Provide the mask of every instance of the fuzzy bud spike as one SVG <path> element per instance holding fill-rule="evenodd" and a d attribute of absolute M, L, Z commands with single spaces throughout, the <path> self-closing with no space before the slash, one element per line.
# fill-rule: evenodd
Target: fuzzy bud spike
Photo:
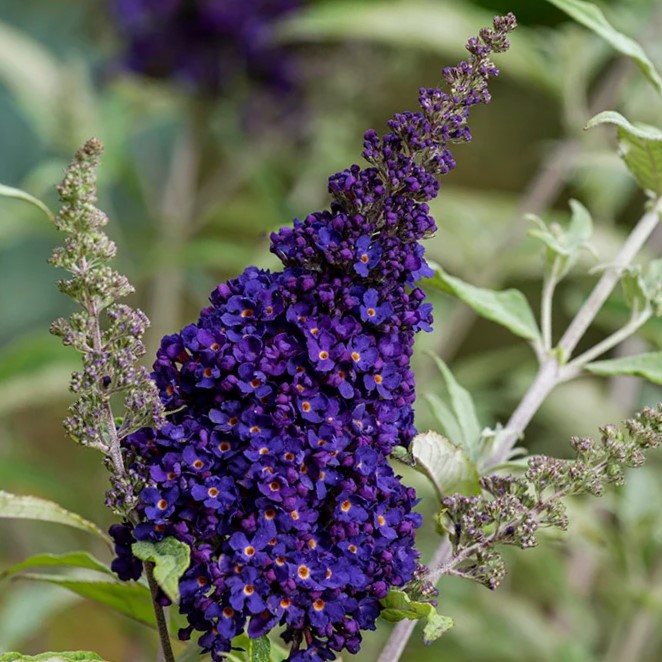
<path fill-rule="evenodd" d="M 63 344 L 73 347 L 83 354 L 83 370 L 72 375 L 71 390 L 80 397 L 71 407 L 64 423 L 67 433 L 77 443 L 98 449 L 105 454 L 114 488 L 108 493 L 108 504 L 117 512 L 125 515 L 135 507 L 135 492 L 141 485 L 127 475 L 120 445 L 122 438 L 146 425 L 158 427 L 163 423 L 163 407 L 154 384 L 144 368 L 135 364 L 145 351 L 141 338 L 149 321 L 142 311 L 115 302 L 134 291 L 127 279 L 112 269 L 108 263 L 115 255 L 115 245 L 102 230 L 108 219 L 95 205 L 97 198 L 96 173 L 103 147 L 99 140 L 92 138 L 77 152 L 61 184 L 57 187 L 62 205 L 55 222 L 56 228 L 65 234 L 64 245 L 55 249 L 50 263 L 71 272 L 72 278 L 58 282 L 59 290 L 79 304 L 82 310 L 72 314 L 69 319 L 60 318 L 51 325 L 51 332 L 62 339 Z M 124 395 L 125 410 L 122 424 L 117 425 L 111 409 L 111 398 L 118 393 Z"/>

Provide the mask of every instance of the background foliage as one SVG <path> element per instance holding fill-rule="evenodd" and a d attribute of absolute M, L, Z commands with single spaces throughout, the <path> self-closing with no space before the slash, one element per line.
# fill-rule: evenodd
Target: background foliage
<path fill-rule="evenodd" d="M 302 92 L 296 110 L 279 116 L 249 86 L 204 108 L 178 89 L 125 76 L 116 64 L 122 44 L 104 4 L 71 0 L 4 0 L 0 9 L 0 182 L 26 190 L 55 206 L 54 184 L 73 152 L 88 136 L 97 135 L 107 146 L 101 174 L 101 205 L 113 219 L 109 231 L 119 245 L 119 268 L 137 287 L 136 301 L 154 321 L 150 355 L 158 338 L 196 317 L 212 287 L 252 263 L 266 267 L 275 264 L 267 249 L 267 232 L 326 204 L 326 176 L 357 160 L 364 128 L 381 128 L 393 112 L 413 107 L 418 87 L 438 81 L 440 68 L 461 56 L 463 40 L 498 12 L 515 11 L 522 25 L 513 38 L 512 52 L 498 62 L 504 74 L 493 87 L 493 104 L 472 117 L 474 144 L 456 150 L 458 165 L 432 206 L 441 229 L 428 246 L 428 255 L 451 274 L 475 284 L 523 289 L 537 311 L 542 269 L 540 248 L 522 214 L 531 212 L 566 221 L 569 198 L 578 198 L 595 216 L 595 243 L 603 261 L 613 254 L 638 216 L 644 198 L 608 143 L 609 132 L 581 132 L 587 118 L 608 107 L 650 124 L 659 123 L 661 101 L 632 64 L 620 60 L 606 44 L 545 2 L 516 1 L 374 0 L 313 2 L 281 28 L 280 36 L 299 57 Z M 447 577 L 440 586 L 441 609 L 454 617 L 456 627 L 430 649 L 414 636 L 404 659 L 512 661 L 521 660 L 657 660 L 662 656 L 662 518 L 659 456 L 602 499 L 572 502 L 570 533 L 527 552 L 509 552 L 509 577 L 497 593 Z M 49 321 L 69 311 L 46 261 L 56 240 L 54 230 L 38 211 L 17 201 L 0 200 L 0 489 L 50 498 L 96 522 L 112 523 L 103 503 L 107 475 L 95 454 L 76 448 L 65 439 L 60 423 L 68 401 L 64 388 L 77 359 L 48 334 Z M 441 391 L 440 375 L 422 351 L 438 350 L 477 402 L 479 419 L 489 425 L 506 420 L 536 371 L 531 349 L 488 320 L 474 320 L 460 302 L 432 291 L 436 332 L 418 340 L 417 370 L 418 394 Z M 151 660 L 153 642 L 138 624 L 54 586 L 7 580 L 0 591 L 0 651 L 92 649 L 105 659 Z M 569 455 L 569 436 L 593 434 L 597 427 L 662 399 L 660 388 L 628 377 L 588 377 L 559 387 L 548 399 L 526 434 L 529 451 Z M 0 568 L 40 551 L 65 552 L 86 533 L 7 520 L 0 523 Z M 654 0 L 605 3 L 611 23 L 642 41 L 658 68 L 662 66 L 662 5 Z M 595 279 L 585 273 L 597 260 L 585 252 L 582 265 L 560 287 L 555 324 L 569 318 Z M 420 547 L 429 554 L 437 543 L 431 516 L 436 502 L 432 487 L 412 473 L 428 523 L 420 533 Z M 627 319 L 625 303 L 613 297 L 585 342 L 593 344 Z M 662 350 L 662 323 L 658 318 L 615 354 Z M 388 625 L 368 637 L 359 658 L 372 659 L 387 635 Z M 416 411 L 420 431 L 436 425 L 422 396 Z M 101 541 L 96 555 L 110 558 Z M 658 232 L 651 255 L 662 245 Z"/>

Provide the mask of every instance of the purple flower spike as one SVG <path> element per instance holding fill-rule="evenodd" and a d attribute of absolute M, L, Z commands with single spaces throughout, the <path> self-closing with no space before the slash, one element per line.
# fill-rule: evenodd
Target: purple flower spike
<path fill-rule="evenodd" d="M 455 167 L 447 145 L 470 138 L 466 122 L 471 105 L 488 101 L 486 79 L 495 73 L 486 53 L 504 51 L 515 19 L 508 15 L 470 44 L 470 61 L 444 72 L 451 91 L 420 90 L 420 111 L 396 114 L 382 138 L 373 130 L 365 134 L 364 151 L 369 167 L 354 166 L 329 178 L 332 206 L 272 235 L 272 250 L 285 265 L 276 273 L 248 267 L 239 277 L 216 287 L 197 322 L 163 339 L 152 373 L 164 404 L 174 410 L 161 430 L 142 429 L 124 441 L 130 470 L 146 483 L 134 514 L 139 522 L 133 530 L 116 530 L 117 570 L 124 577 L 135 576 L 126 541 L 175 537 L 191 546 L 192 564 L 182 579 L 180 609 L 190 624 L 179 634 L 186 639 L 196 631 L 201 648 L 219 662 L 230 651 L 232 638 L 243 631 L 256 638 L 277 627 L 293 649 L 288 662 L 320 662 L 333 659 L 338 651 L 358 652 L 362 630 L 373 629 L 388 589 L 405 585 L 421 569 L 413 535 L 421 523 L 415 491 L 404 486 L 386 459 L 395 445 L 408 446 L 414 434 L 414 377 L 409 365 L 416 331 L 430 329 L 432 311 L 416 281 L 430 274 L 420 242 L 436 230 L 426 202 L 438 193 L 437 177 Z"/>

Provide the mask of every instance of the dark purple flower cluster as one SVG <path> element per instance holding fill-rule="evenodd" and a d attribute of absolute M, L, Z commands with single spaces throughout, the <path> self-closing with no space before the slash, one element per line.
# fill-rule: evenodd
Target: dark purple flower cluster
<path fill-rule="evenodd" d="M 202 92 L 217 94 L 247 77 L 264 86 L 278 92 L 290 91 L 295 79 L 293 71 L 294 64 L 284 48 L 274 42 L 273 23 L 301 5 L 303 0 L 111 0 L 118 28 L 128 43 L 124 64 L 134 72 L 154 78 L 173 79 Z"/>
<path fill-rule="evenodd" d="M 156 541 L 171 535 L 191 545 L 191 566 L 180 582 L 180 609 L 191 625 L 179 635 L 186 639 L 198 630 L 200 645 L 218 661 L 229 651 L 232 638 L 244 630 L 253 638 L 281 625 L 284 639 L 292 643 L 291 662 L 334 659 L 334 650 L 359 651 L 362 629 L 373 629 L 389 587 L 401 587 L 413 578 L 419 565 L 413 535 L 420 522 L 414 490 L 403 486 L 386 459 L 394 445 L 408 446 L 413 434 L 414 376 L 410 367 L 415 332 L 430 329 L 432 311 L 416 281 L 431 274 L 419 241 L 436 230 L 426 202 L 438 192 L 437 176 L 454 167 L 447 143 L 469 139 L 466 117 L 471 105 L 487 99 L 486 78 L 495 72 L 486 57 L 491 43 L 506 47 L 504 34 L 514 27 L 514 18 L 496 19 L 495 30 L 483 33 L 481 42 L 471 45 L 471 62 L 445 72 L 452 91 L 421 90 L 421 112 L 396 115 L 383 139 L 371 130 L 365 135 L 366 170 L 355 166 L 330 178 L 331 207 L 272 235 L 272 249 L 286 266 L 277 274 L 249 267 L 237 278 L 216 288 L 197 322 L 162 340 L 153 374 L 166 409 L 173 412 L 160 430 L 145 428 L 126 439 L 125 448 L 133 470 L 146 481 L 136 513 L 135 539 Z M 130 576 L 124 552 L 118 549 L 124 576 Z"/>

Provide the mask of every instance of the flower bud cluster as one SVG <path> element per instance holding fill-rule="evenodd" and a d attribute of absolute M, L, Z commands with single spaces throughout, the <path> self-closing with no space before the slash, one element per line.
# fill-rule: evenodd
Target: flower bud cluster
<path fill-rule="evenodd" d="M 292 644 L 289 660 L 299 662 L 334 658 L 336 650 L 359 651 L 362 630 L 374 629 L 381 602 L 391 587 L 402 587 L 421 573 L 413 536 L 421 521 L 414 490 L 403 485 L 386 460 L 394 446 L 407 446 L 413 436 L 414 375 L 410 367 L 415 332 L 431 328 L 431 307 L 416 282 L 430 273 L 420 241 L 436 229 L 425 202 L 437 193 L 436 177 L 454 165 L 445 143 L 467 138 L 466 130 L 457 133 L 470 104 L 471 90 L 484 88 L 484 78 L 494 73 L 485 54 L 496 37 L 489 36 L 480 55 L 473 54 L 453 83 L 468 92 L 452 97 L 438 91 L 439 107 L 396 116 L 385 138 L 365 134 L 370 168 L 354 166 L 330 178 L 331 207 L 272 235 L 272 249 L 285 265 L 283 271 L 273 273 L 249 267 L 237 278 L 218 286 L 197 322 L 162 340 L 153 372 L 164 407 L 173 412 L 162 429 L 144 428 L 123 442 L 135 472 L 146 482 L 133 518 L 137 525 L 113 530 L 119 554 L 117 565 L 125 577 L 134 576 L 126 541 L 175 537 L 190 545 L 192 562 L 180 583 L 180 609 L 190 624 L 179 635 L 186 639 L 196 632 L 200 646 L 219 661 L 230 651 L 232 638 L 245 630 L 253 638 L 282 626 L 282 637 Z"/>
<path fill-rule="evenodd" d="M 527 472 L 521 477 L 490 475 L 480 479 L 484 495 L 468 497 L 456 494 L 442 499 L 443 510 L 437 518 L 440 529 L 448 535 L 453 547 L 453 557 L 441 573 L 454 574 L 475 580 L 492 589 L 497 587 L 506 572 L 503 562 L 495 548 L 501 545 L 514 545 L 524 549 L 537 545 L 536 533 L 539 528 L 554 527 L 564 531 L 568 524 L 563 501 L 565 497 L 587 493 L 600 496 L 606 484 L 622 484 L 624 467 L 639 467 L 645 460 L 644 451 L 662 445 L 662 404 L 656 409 L 646 408 L 621 426 L 609 425 L 602 428 L 599 442 L 586 438 L 573 438 L 571 442 L 577 454 L 575 460 L 565 460 L 542 456 L 529 457 Z"/>
<path fill-rule="evenodd" d="M 159 426 L 163 421 L 163 407 L 154 384 L 144 368 L 135 364 L 145 352 L 142 339 L 148 320 L 142 312 L 115 302 L 134 290 L 125 278 L 107 264 L 115 256 L 116 246 L 102 230 L 108 219 L 96 206 L 96 172 L 102 147 L 99 141 L 91 139 L 76 155 L 58 189 L 62 205 L 55 222 L 57 229 L 66 234 L 64 245 L 54 250 L 50 263 L 71 273 L 71 278 L 57 282 L 59 289 L 79 304 L 83 310 L 73 313 L 68 319 L 60 318 L 51 325 L 51 332 L 60 337 L 65 345 L 71 346 L 83 354 L 83 370 L 72 374 L 71 389 L 78 397 L 64 423 L 67 433 L 80 444 L 99 449 L 106 455 L 114 487 L 109 494 L 109 503 L 118 513 L 127 514 L 136 506 L 135 486 L 131 484 L 124 469 L 119 443 L 123 437 L 147 425 Z M 118 427 L 110 407 L 111 397 L 123 394 L 125 411 L 123 422 Z"/>

